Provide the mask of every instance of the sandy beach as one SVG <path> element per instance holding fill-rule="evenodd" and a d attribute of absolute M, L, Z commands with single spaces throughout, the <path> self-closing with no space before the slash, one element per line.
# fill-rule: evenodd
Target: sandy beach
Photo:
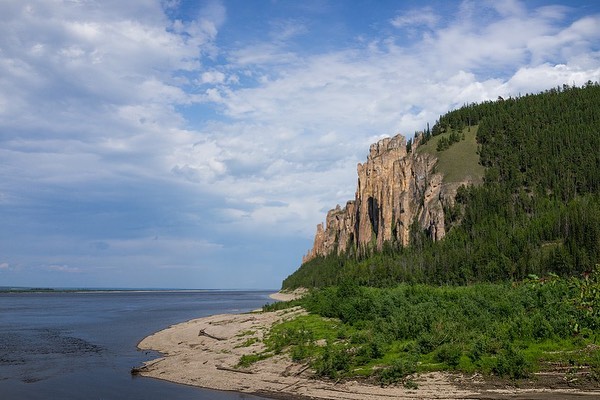
<path fill-rule="evenodd" d="M 301 297 L 308 292 L 308 290 L 303 288 L 300 288 L 293 291 L 280 291 L 269 295 L 270 298 L 274 300 L 281 301 L 285 302 L 290 301 L 297 299 Z"/>
<path fill-rule="evenodd" d="M 280 355 L 257 362 L 246 368 L 237 366 L 241 356 L 261 352 L 264 348 L 261 340 L 272 325 L 305 313 L 303 309 L 296 307 L 274 312 L 255 312 L 244 314 L 225 314 L 196 319 L 167 328 L 144 339 L 138 345 L 139 349 L 159 351 L 164 356 L 149 362 L 137 370 L 140 375 L 190 385 L 219 390 L 243 392 L 281 399 L 355 399 L 365 400 L 414 399 L 455 399 L 468 398 L 497 399 L 501 398 L 526 399 L 600 398 L 600 391 L 578 391 L 568 388 L 556 390 L 529 388 L 497 387 L 483 384 L 480 376 L 464 377 L 448 373 L 428 373 L 419 375 L 414 378 L 419 387 L 413 390 L 398 386 L 384 388 L 353 380 L 336 382 L 315 379 L 308 365 L 295 363 L 287 356 Z M 283 293 L 284 298 L 294 295 Z"/>

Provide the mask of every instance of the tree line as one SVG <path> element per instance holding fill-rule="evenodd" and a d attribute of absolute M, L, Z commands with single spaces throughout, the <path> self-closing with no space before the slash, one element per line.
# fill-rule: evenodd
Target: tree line
<path fill-rule="evenodd" d="M 600 263 L 600 87 L 598 83 L 589 82 L 581 87 L 562 86 L 537 94 L 467 105 L 441 116 L 434 126 L 424 132 L 424 141 L 446 132 L 458 132 L 478 124 L 477 139 L 480 162 L 485 168 L 484 183 L 479 186 L 460 187 L 454 204 L 445 210 L 448 233 L 442 241 L 434 242 L 416 222 L 411 226 L 411 243 L 408 248 L 393 242 L 386 243 L 382 251 L 359 254 L 352 248 L 345 254 L 316 258 L 304 264 L 283 282 L 283 288 L 332 286 L 348 280 L 360 285 L 382 287 L 390 287 L 402 282 L 461 285 L 470 283 L 520 280 L 532 274 L 543 276 L 552 272 L 562 276 L 576 275 L 593 269 L 594 265 Z"/>

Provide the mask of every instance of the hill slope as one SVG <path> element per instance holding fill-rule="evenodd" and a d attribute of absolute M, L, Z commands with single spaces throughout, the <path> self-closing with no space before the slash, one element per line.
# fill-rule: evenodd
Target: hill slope
<path fill-rule="evenodd" d="M 477 184 L 481 184 L 484 173 L 484 168 L 479 162 L 478 146 L 476 136 L 478 129 L 478 125 L 474 126 L 466 127 L 459 133 L 461 137 L 460 141 L 455 143 L 445 150 L 439 152 L 437 149 L 440 139 L 448 138 L 450 134 L 442 134 L 432 137 L 429 141 L 417 147 L 417 153 L 426 153 L 432 155 L 438 159 L 436 170 L 443 174 L 443 183 L 454 183 L 471 182 Z"/>
<path fill-rule="evenodd" d="M 434 171 L 443 176 L 444 182 L 460 181 L 473 164 L 473 150 L 479 151 L 479 166 L 473 169 L 472 176 L 481 177 L 483 167 L 483 184 L 460 187 L 452 201 L 445 202 L 443 217 L 446 236 L 437 242 L 417 218 L 408 229 L 408 238 L 403 243 L 392 238 L 362 251 L 331 252 L 313 257 L 283 282 L 283 288 L 326 286 L 349 280 L 359 284 L 371 286 L 392 286 L 402 281 L 415 282 L 464 284 L 473 282 L 521 279 L 530 274 L 546 274 L 550 272 L 567 275 L 590 270 L 600 261 L 600 86 L 590 82 L 583 88 L 564 87 L 533 95 L 512 99 L 469 105 L 440 117 L 430 133 L 424 135 L 421 146 L 417 139 L 414 154 L 436 154 L 439 160 Z M 437 150 L 439 140 L 454 134 L 460 136 L 465 131 L 465 137 L 441 151 Z"/>

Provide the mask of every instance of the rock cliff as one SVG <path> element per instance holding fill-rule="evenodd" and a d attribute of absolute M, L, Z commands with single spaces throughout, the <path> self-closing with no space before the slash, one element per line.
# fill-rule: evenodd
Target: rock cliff
<path fill-rule="evenodd" d="M 444 205 L 452 205 L 458 184 L 443 184 L 443 175 L 433 172 L 438 158 L 427 153 L 420 154 L 417 150 L 421 137 L 417 136 L 414 141 L 411 152 L 407 152 L 406 140 L 402 135 L 390 138 L 385 138 L 372 145 L 366 162 L 357 166 L 358 184 L 354 200 L 348 201 L 344 208 L 338 206 L 327 213 L 325 224 L 318 224 L 313 247 L 303 259 L 303 264 L 317 256 L 324 256 L 336 251 L 339 255 L 350 249 L 356 249 L 359 253 L 371 249 L 381 250 L 385 242 L 398 243 L 406 247 L 410 241 L 410 226 L 415 220 L 435 241 L 443 238 L 446 232 L 444 220 Z"/>

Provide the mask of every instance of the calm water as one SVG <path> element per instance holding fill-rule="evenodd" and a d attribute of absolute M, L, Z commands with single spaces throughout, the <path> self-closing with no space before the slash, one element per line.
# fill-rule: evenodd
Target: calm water
<path fill-rule="evenodd" d="M 123 292 L 101 293 L 46 293 L 0 294 L 0 398 L 4 400 L 13 399 L 211 399 L 224 400 L 261 398 L 236 393 L 211 391 L 130 375 L 131 368 L 156 357 L 155 353 L 138 351 L 136 345 L 145 336 L 176 323 L 211 314 L 249 311 L 269 302 L 268 292 L 248 291 L 206 291 L 202 292 Z"/>

